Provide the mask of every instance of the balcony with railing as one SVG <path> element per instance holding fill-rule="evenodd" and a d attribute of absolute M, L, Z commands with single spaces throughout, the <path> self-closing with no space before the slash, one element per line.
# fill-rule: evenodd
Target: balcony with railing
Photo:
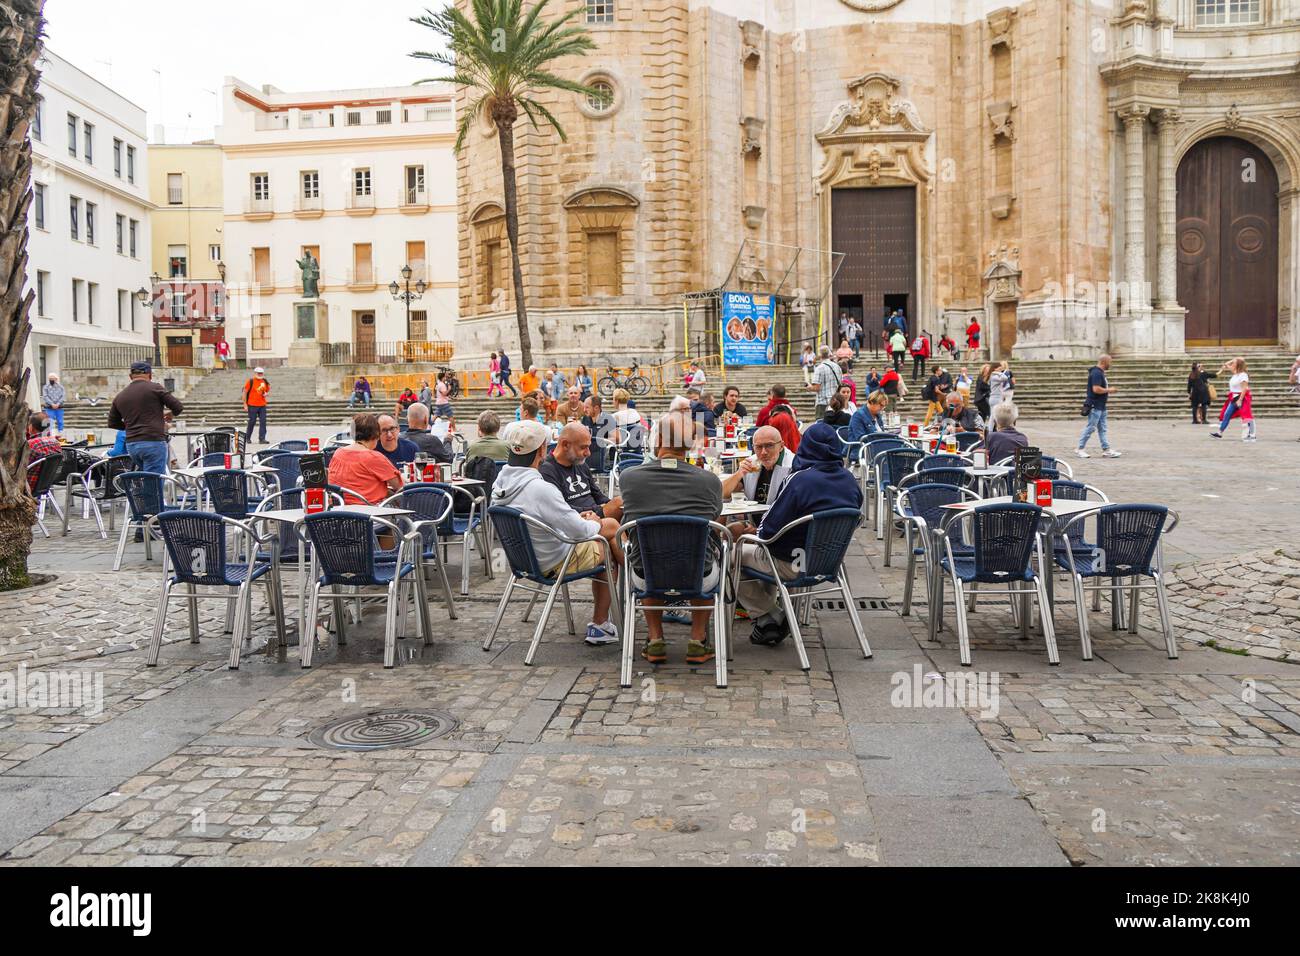
<path fill-rule="evenodd" d="M 318 195 L 309 197 L 300 193 L 295 196 L 294 209 L 294 217 L 301 219 L 314 219 L 323 217 L 324 207 L 322 198 Z"/>
<path fill-rule="evenodd" d="M 270 220 L 274 215 L 272 196 L 268 193 L 261 197 L 251 194 L 245 198 L 244 212 L 247 218 L 255 220 Z"/>
<path fill-rule="evenodd" d="M 427 190 L 423 187 L 408 187 L 401 188 L 399 195 L 398 205 L 401 212 L 411 214 L 425 213 L 429 211 L 430 204 Z"/>
<path fill-rule="evenodd" d="M 375 196 L 373 192 L 358 196 L 354 190 L 348 194 L 346 202 L 346 211 L 348 215 L 359 216 L 369 216 L 374 214 L 376 210 Z"/>

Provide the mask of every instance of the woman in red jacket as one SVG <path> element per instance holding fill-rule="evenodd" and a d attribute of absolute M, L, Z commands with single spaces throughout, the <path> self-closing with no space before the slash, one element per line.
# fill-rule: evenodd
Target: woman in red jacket
<path fill-rule="evenodd" d="M 972 353 L 977 352 L 980 346 L 981 327 L 976 319 L 972 320 L 966 331 L 966 335 L 968 348 Z"/>

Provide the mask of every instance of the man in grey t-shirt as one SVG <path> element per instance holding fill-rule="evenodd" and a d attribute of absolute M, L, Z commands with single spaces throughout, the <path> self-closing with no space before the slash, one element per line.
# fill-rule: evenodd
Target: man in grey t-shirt
<path fill-rule="evenodd" d="M 684 457 L 695 442 L 698 426 L 687 410 L 667 413 L 657 422 L 655 459 L 625 471 L 620 477 L 625 522 L 660 515 L 690 515 L 717 521 L 723 508 L 721 481 L 712 473 L 688 464 Z M 707 643 L 708 611 L 697 611 L 692 614 L 692 630 L 685 660 L 692 664 L 702 664 L 714 659 L 714 649 Z M 646 611 L 649 638 L 642 655 L 651 663 L 663 663 L 667 658 L 661 611 Z M 722 572 L 715 556 L 713 567 L 706 574 L 703 584 L 704 590 L 712 590 Z M 636 587 L 644 584 L 634 555 L 628 555 L 627 567 Z M 691 600 L 696 607 L 709 607 L 711 602 L 706 600 Z M 661 603 L 649 598 L 646 603 Z"/>

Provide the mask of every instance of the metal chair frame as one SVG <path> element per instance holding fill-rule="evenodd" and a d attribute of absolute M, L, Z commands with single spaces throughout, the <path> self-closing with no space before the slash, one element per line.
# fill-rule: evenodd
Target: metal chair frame
<path fill-rule="evenodd" d="M 901 616 L 910 616 L 913 599 L 917 551 L 920 550 L 924 565 L 927 601 L 934 584 L 934 572 L 940 565 L 939 541 L 934 532 L 938 529 L 931 527 L 922 515 L 908 513 L 909 496 L 917 486 L 901 489 L 895 503 L 896 514 L 906 525 L 906 544 L 908 559 Z M 981 500 L 979 494 L 968 488 L 948 485 L 956 494 L 956 500 Z M 886 550 L 888 554 L 889 537 Z"/>
<path fill-rule="evenodd" d="M 114 505 L 119 501 L 125 502 L 125 498 L 113 480 L 116 476 L 130 471 L 131 460 L 129 456 L 123 455 L 101 459 L 83 472 L 71 472 L 65 479 L 65 499 L 63 515 L 62 536 L 69 534 L 69 521 L 71 517 L 73 498 L 81 499 L 83 503 L 83 517 L 86 509 L 94 516 L 100 538 L 106 540 L 108 536 L 100 509 L 101 502 L 106 508 L 109 520 L 108 529 L 115 530 Z M 102 471 L 106 473 L 101 476 L 101 488 L 97 492 L 92 486 L 96 473 Z M 81 486 L 80 491 L 76 487 L 78 482 Z"/>
<path fill-rule="evenodd" d="M 151 561 L 153 536 L 149 529 L 149 519 L 155 515 L 138 515 L 128 493 L 120 482 L 124 478 L 144 475 L 161 480 L 160 499 L 164 507 L 158 513 L 170 510 L 189 510 L 182 507 L 168 508 L 166 500 L 168 491 L 172 492 L 173 503 L 179 501 L 182 506 L 187 503 L 188 487 L 182 482 L 168 475 L 156 475 L 140 472 L 128 472 L 114 477 L 114 483 L 127 501 L 113 567 L 114 572 L 120 571 L 126 548 L 128 535 L 134 528 L 142 531 L 146 560 Z"/>
<path fill-rule="evenodd" d="M 51 454 L 28 464 L 27 469 L 28 474 L 35 474 L 36 478 L 32 493 L 37 503 L 36 523 L 45 537 L 49 538 L 50 534 L 43 521 L 47 502 L 51 505 L 61 521 L 66 523 L 66 517 L 54 492 L 55 485 L 65 478 L 66 463 L 60 454 Z M 47 475 L 47 470 L 52 470 L 52 475 Z"/>
<path fill-rule="evenodd" d="M 743 576 L 741 562 L 744 544 L 755 544 L 768 563 L 795 645 L 801 669 L 806 672 L 811 666 L 803 640 L 800 620 L 795 611 L 794 597 L 810 605 L 813 598 L 837 593 L 843 598 L 852 627 L 865 659 L 870 659 L 873 655 L 858 613 L 842 556 L 836 577 L 819 584 L 791 587 L 782 579 L 770 547 L 787 534 L 818 519 L 855 509 L 834 509 L 829 511 L 805 515 L 785 525 L 769 539 L 763 539 L 755 535 L 743 535 L 735 540 L 735 556 L 732 581 L 733 593 L 738 596 L 738 587 Z"/>
<path fill-rule="evenodd" d="M 707 521 L 707 534 L 716 540 L 719 572 L 717 585 L 712 594 L 701 592 L 701 596 L 713 598 L 713 613 L 715 686 L 725 689 L 728 681 L 727 660 L 731 653 L 731 609 L 725 596 L 731 572 L 732 535 L 726 527 L 717 521 Z M 690 600 L 667 591 L 661 592 L 635 591 L 630 570 L 625 567 L 622 577 L 622 618 L 623 626 L 620 677 L 620 687 L 631 687 L 635 637 L 636 610 L 664 611 L 673 600 Z M 680 515 L 666 515 L 653 518 L 629 521 L 619 527 L 617 534 L 623 543 L 624 555 L 630 554 L 629 547 L 635 539 L 638 526 L 647 522 L 666 523 L 688 517 L 692 526 L 706 519 Z M 660 601 L 656 606 L 644 603 L 647 597 Z M 688 615 L 700 609 L 688 605 L 684 610 Z M 704 550 L 704 562 L 709 560 L 708 546 Z M 708 569 L 702 567 L 701 580 Z"/>
<path fill-rule="evenodd" d="M 570 635 L 577 635 L 568 587 L 573 582 L 595 578 L 594 572 L 584 572 L 581 577 L 565 574 L 578 545 L 586 541 L 598 541 L 604 550 L 603 576 L 611 597 L 611 616 L 617 617 L 619 598 L 615 581 L 615 564 L 609 541 L 598 535 L 581 539 L 568 538 L 539 520 L 516 509 L 495 506 L 489 511 L 505 512 L 518 517 L 529 530 L 528 554 L 514 557 L 526 559 L 527 570 L 519 570 L 512 559 L 506 586 L 497 607 L 490 630 L 482 646 L 484 651 L 489 651 L 502 622 L 510 598 L 516 587 L 533 595 L 521 620 L 526 624 L 538 596 L 546 595 L 545 603 L 524 662 L 526 666 L 531 666 L 558 594 L 563 598 Z M 550 536 L 566 545 L 566 552 L 557 572 L 548 578 L 537 561 L 531 538 L 534 529 Z"/>
<path fill-rule="evenodd" d="M 155 532 L 164 543 L 162 564 L 163 588 L 146 663 L 150 667 L 157 666 L 163 640 L 168 604 L 173 599 L 185 600 L 188 606 L 190 643 L 199 644 L 198 600 L 219 599 L 235 603 L 233 627 L 227 628 L 232 635 L 228 669 L 238 670 L 243 643 L 252 641 L 251 593 L 259 563 L 268 568 L 261 576 L 266 586 L 268 603 L 274 615 L 278 641 L 282 647 L 285 641 L 285 627 L 283 597 L 280 589 L 278 548 L 272 549 L 269 561 L 259 558 L 259 548 L 269 540 L 255 531 L 251 525 L 229 517 L 203 512 L 171 512 L 158 513 L 148 519 L 146 539 Z M 247 542 L 244 580 L 234 585 L 199 584 L 181 579 L 187 576 L 177 568 L 175 576 L 168 576 L 170 546 L 165 528 L 169 513 L 219 521 L 224 528 L 219 548 L 222 559 L 227 555 L 225 532 L 233 531 Z M 186 587 L 184 594 L 174 594 L 172 589 L 178 585 Z M 200 591 L 200 587 L 219 588 L 219 591 Z M 223 578 L 227 567 L 223 562 Z"/>

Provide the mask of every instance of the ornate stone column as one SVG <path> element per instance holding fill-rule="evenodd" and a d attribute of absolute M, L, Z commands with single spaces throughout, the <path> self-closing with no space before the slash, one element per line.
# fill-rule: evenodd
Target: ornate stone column
<path fill-rule="evenodd" d="M 1146 266 L 1145 128 L 1151 108 L 1138 104 L 1122 109 L 1119 114 L 1125 125 L 1125 213 L 1124 278 L 1128 287 L 1124 302 L 1131 311 L 1149 301 L 1142 297 L 1146 281 Z"/>
<path fill-rule="evenodd" d="M 1177 309 L 1177 198 L 1176 194 L 1177 172 L 1174 152 L 1177 128 L 1180 120 L 1180 111 L 1176 109 L 1163 109 L 1156 116 L 1158 133 L 1157 303 L 1161 310 Z"/>

